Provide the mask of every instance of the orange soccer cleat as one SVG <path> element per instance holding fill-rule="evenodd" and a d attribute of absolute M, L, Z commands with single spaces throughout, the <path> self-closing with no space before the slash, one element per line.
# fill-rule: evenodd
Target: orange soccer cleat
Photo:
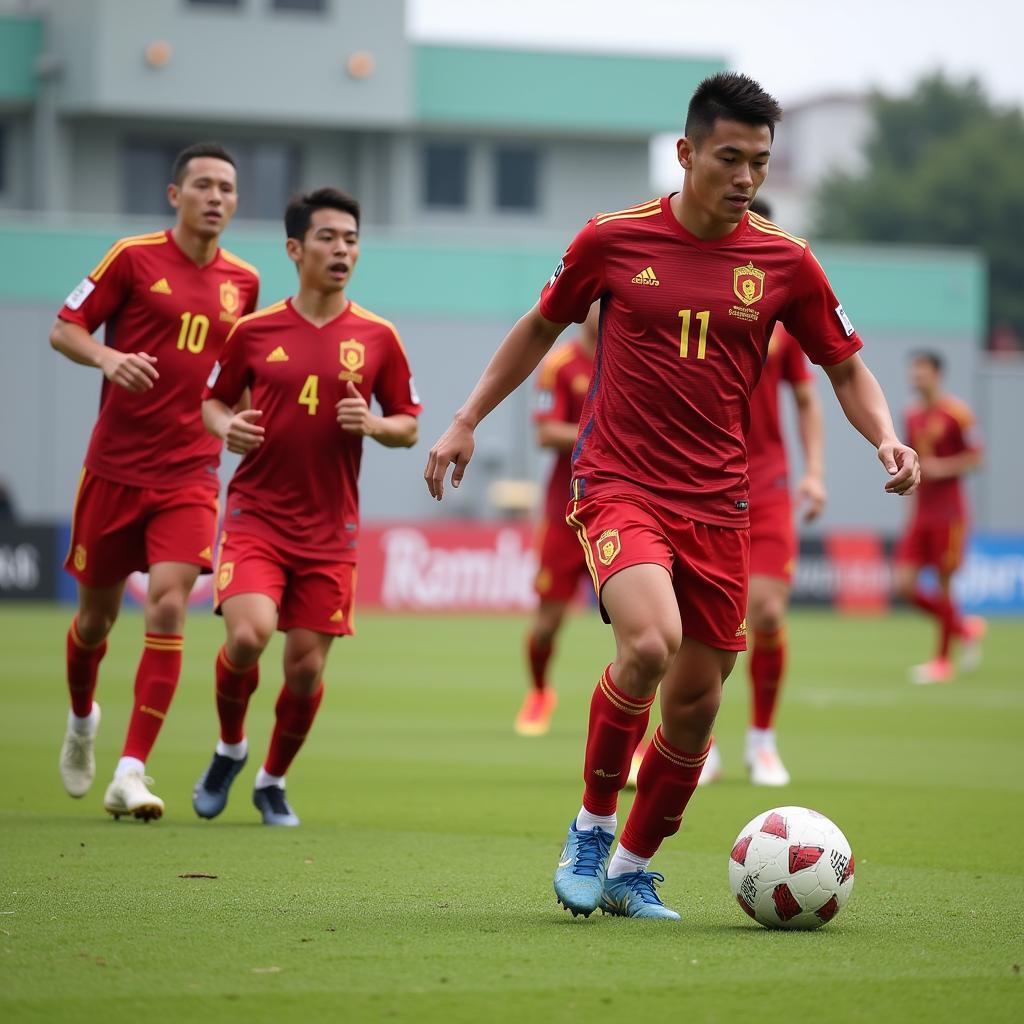
<path fill-rule="evenodd" d="M 970 615 L 963 618 L 962 630 L 960 640 L 959 666 L 962 671 L 971 671 L 978 667 L 982 659 L 982 644 L 988 629 L 987 621 L 980 616 Z"/>
<path fill-rule="evenodd" d="M 937 657 L 927 662 L 914 666 L 910 670 L 910 678 L 913 683 L 923 685 L 946 683 L 952 682 L 955 674 L 952 663 L 946 658 Z"/>
<path fill-rule="evenodd" d="M 541 736 L 548 733 L 552 716 L 557 705 L 557 696 L 554 690 L 545 687 L 544 691 L 533 689 L 528 693 L 516 718 L 514 728 L 517 734 L 523 736 Z"/>

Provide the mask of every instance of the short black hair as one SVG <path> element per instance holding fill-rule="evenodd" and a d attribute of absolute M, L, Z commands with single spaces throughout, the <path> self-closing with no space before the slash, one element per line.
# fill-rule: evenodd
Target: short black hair
<path fill-rule="evenodd" d="M 225 161 L 233 167 L 237 166 L 234 157 L 222 144 L 215 142 L 202 142 L 188 146 L 177 155 L 172 166 L 172 182 L 179 187 L 184 180 L 189 162 L 193 159 L 203 157 L 210 157 Z"/>
<path fill-rule="evenodd" d="M 750 211 L 763 217 L 770 220 L 772 215 L 770 204 L 759 196 L 756 196 L 752 201 L 749 206 Z"/>
<path fill-rule="evenodd" d="M 360 207 L 357 200 L 340 189 L 329 187 L 323 187 L 292 198 L 285 211 L 284 220 L 287 237 L 299 240 L 303 239 L 311 224 L 313 213 L 317 210 L 327 208 L 351 214 L 354 218 L 358 229 L 360 221 Z"/>
<path fill-rule="evenodd" d="M 716 119 L 725 119 L 753 125 L 768 125 L 773 141 L 775 124 L 783 116 L 779 102 L 751 78 L 736 72 L 722 72 L 706 78 L 699 84 L 690 101 L 685 126 L 685 134 L 697 146 L 713 131 Z"/>
<path fill-rule="evenodd" d="M 912 362 L 921 361 L 929 363 L 937 373 L 943 373 L 945 366 L 945 361 L 942 355 L 933 350 L 917 350 L 912 352 L 910 358 Z"/>

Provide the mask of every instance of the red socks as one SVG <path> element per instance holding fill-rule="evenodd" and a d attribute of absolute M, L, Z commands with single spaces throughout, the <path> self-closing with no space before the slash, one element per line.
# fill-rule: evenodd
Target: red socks
<path fill-rule="evenodd" d="M 220 738 L 226 744 L 238 744 L 245 738 L 244 723 L 250 699 L 258 685 L 259 677 L 258 663 L 247 669 L 238 668 L 228 658 L 223 646 L 218 654 L 215 665 L 216 693 L 216 703 L 220 726 Z"/>
<path fill-rule="evenodd" d="M 317 691 L 310 697 L 296 695 L 284 684 L 275 706 L 276 719 L 269 750 L 263 769 L 268 775 L 284 777 L 289 766 L 303 744 L 310 729 L 322 699 L 324 688 L 322 682 Z"/>
<path fill-rule="evenodd" d="M 940 643 L 937 658 L 948 658 L 952 638 L 963 633 L 963 625 L 958 611 L 952 600 L 940 594 L 932 596 L 918 589 L 914 592 L 912 603 L 921 610 L 937 619 L 940 626 Z"/>
<path fill-rule="evenodd" d="M 97 681 L 99 665 L 107 650 L 106 638 L 94 646 L 86 645 L 77 632 L 77 615 L 72 621 L 67 635 L 66 648 L 66 671 L 72 711 L 79 718 L 86 718 L 91 712 Z"/>
<path fill-rule="evenodd" d="M 694 791 L 711 744 L 699 754 L 686 753 L 666 743 L 660 725 L 656 730 L 640 768 L 636 796 L 621 839 L 621 847 L 640 857 L 652 858 L 663 840 L 678 831 L 685 808 Z"/>
<path fill-rule="evenodd" d="M 754 632 L 749 668 L 752 691 L 752 727 L 763 730 L 771 729 L 778 700 L 786 653 L 786 638 L 784 629 L 773 632 Z"/>
<path fill-rule="evenodd" d="M 532 633 L 528 636 L 527 645 L 528 659 L 533 687 L 538 691 L 543 691 L 547 688 L 546 675 L 547 667 L 553 653 L 553 645 L 549 642 L 541 644 Z"/>
<path fill-rule="evenodd" d="M 633 753 L 646 731 L 654 696 L 641 700 L 627 695 L 615 687 L 611 679 L 609 666 L 605 671 L 592 697 L 584 769 L 585 789 L 582 802 L 585 809 L 595 815 L 608 816 L 616 812 L 618 794 L 626 782 Z"/>
<path fill-rule="evenodd" d="M 163 635 L 146 632 L 143 653 L 138 666 L 134 691 L 135 699 L 122 756 L 135 758 L 145 763 L 156 740 L 176 690 L 181 670 L 183 646 L 183 637 L 179 635 Z"/>

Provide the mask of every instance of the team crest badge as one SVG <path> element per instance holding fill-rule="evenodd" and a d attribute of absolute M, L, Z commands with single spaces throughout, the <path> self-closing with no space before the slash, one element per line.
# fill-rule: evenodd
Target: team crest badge
<path fill-rule="evenodd" d="M 220 288 L 220 299 L 224 312 L 230 315 L 236 315 L 240 304 L 240 295 L 238 287 L 232 281 L 228 280 L 221 283 Z"/>
<path fill-rule="evenodd" d="M 218 591 L 222 591 L 229 586 L 233 578 L 233 574 L 234 566 L 233 562 L 224 562 L 218 567 L 217 582 L 217 587 Z"/>
<path fill-rule="evenodd" d="M 73 563 L 76 570 L 80 572 L 86 568 L 87 560 L 87 552 L 83 545 L 79 544 L 74 548 L 73 559 Z"/>
<path fill-rule="evenodd" d="M 621 551 L 619 533 L 617 529 L 610 529 L 603 532 L 599 537 L 596 544 L 597 552 L 599 559 L 603 565 L 610 566 Z"/>
<path fill-rule="evenodd" d="M 754 267 L 750 261 L 745 266 L 734 268 L 733 273 L 733 290 L 735 295 L 744 306 L 750 306 L 764 298 L 765 272 Z"/>
<path fill-rule="evenodd" d="M 362 379 L 357 373 L 365 365 L 365 346 L 356 339 L 348 339 L 340 342 L 340 361 L 343 368 L 341 379 L 350 379 L 358 382 Z"/>

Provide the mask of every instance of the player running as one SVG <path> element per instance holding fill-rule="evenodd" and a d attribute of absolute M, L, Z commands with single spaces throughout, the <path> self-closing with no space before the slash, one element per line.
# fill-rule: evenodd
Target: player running
<path fill-rule="evenodd" d="M 961 478 L 980 467 L 983 460 L 982 444 L 976 435 L 974 416 L 965 403 L 942 391 L 943 360 L 934 352 L 919 352 L 912 356 L 910 370 L 911 386 L 920 401 L 907 411 L 906 434 L 920 455 L 922 479 L 908 527 L 896 553 L 897 566 L 896 587 L 901 596 L 938 621 L 939 641 L 935 657 L 910 669 L 910 680 L 919 684 L 950 682 L 956 674 L 949 656 L 953 638 L 960 640 L 960 667 L 968 670 L 977 666 L 981 656 L 981 642 L 987 626 L 982 618 L 961 615 L 951 592 L 952 577 L 961 565 L 968 524 L 968 507 Z M 921 590 L 917 581 L 923 567 L 933 567 L 937 574 L 938 593 L 934 595 Z"/>
<path fill-rule="evenodd" d="M 252 266 L 217 245 L 238 204 L 233 156 L 217 143 L 201 143 L 183 150 L 175 160 L 166 194 L 177 215 L 173 229 L 121 239 L 68 297 L 50 333 L 50 345 L 75 363 L 98 368 L 103 374 L 99 413 L 89 444 L 75 502 L 70 545 L 65 567 L 78 582 L 78 610 L 67 635 L 66 652 L 71 708 L 58 766 L 66 791 L 75 798 L 89 791 L 95 775 L 94 743 L 101 709 L 93 699 L 108 637 L 119 612 L 126 579 L 136 569 L 150 573 L 144 607 L 145 639 L 134 685 L 134 701 L 121 758 L 104 797 L 104 808 L 115 817 L 159 818 L 164 802 L 150 791 L 145 765 L 170 707 L 181 669 L 187 599 L 199 572 L 210 572 L 218 512 L 220 444 L 204 432 L 198 404 L 203 385 L 234 322 L 257 306 L 258 274 Z M 105 344 L 91 337 L 101 324 L 106 324 Z"/>
<path fill-rule="evenodd" d="M 247 761 L 245 714 L 258 682 L 259 659 L 276 628 L 285 633 L 282 687 L 275 706 L 276 720 L 267 756 L 256 775 L 253 800 L 266 825 L 299 825 L 285 795 L 285 775 L 311 728 L 323 695 L 322 675 L 333 637 L 352 634 L 359 520 L 357 483 L 364 437 L 390 448 L 413 446 L 421 407 L 414 391 L 408 362 L 395 326 L 345 297 L 359 254 L 359 204 L 337 189 L 323 188 L 292 200 L 285 213 L 286 248 L 299 273 L 298 294 L 245 317 L 234 329 L 203 394 L 202 416 L 208 430 L 243 458 L 229 484 L 225 523 L 219 544 L 215 597 L 228 637 L 216 660 L 215 673 L 220 735 L 212 761 L 193 791 L 193 807 L 199 816 L 212 819 L 225 808 L 231 783 Z M 252 407 L 234 411 L 248 389 Z M 370 411 L 371 396 L 380 404 L 382 416 Z"/>
<path fill-rule="evenodd" d="M 542 363 L 537 380 L 536 436 L 539 445 L 558 453 L 548 479 L 543 518 L 536 533 L 539 565 L 534 587 L 540 601 L 527 638 L 527 657 L 532 685 L 516 718 L 515 731 L 522 736 L 539 736 L 547 733 L 557 701 L 556 694 L 547 677 L 547 668 L 554 651 L 555 639 L 582 578 L 587 572 L 579 541 L 567 523 L 564 512 L 571 481 L 570 455 L 577 436 L 579 420 L 589 385 L 597 339 L 600 304 L 594 302 L 578 337 L 556 348 Z"/>
<path fill-rule="evenodd" d="M 602 316 L 593 377 L 573 455 L 573 495 L 567 513 L 585 548 L 602 610 L 614 629 L 616 652 L 593 693 L 585 756 L 583 805 L 571 824 L 554 880 L 558 901 L 575 914 L 596 910 L 631 917 L 679 918 L 659 898 L 649 863 L 663 840 L 677 831 L 706 759 L 723 684 L 744 644 L 748 558 L 748 495 L 744 436 L 751 392 L 760 375 L 772 326 L 781 320 L 813 360 L 824 365 L 849 420 L 872 444 L 889 475 L 886 491 L 910 494 L 920 477 L 915 452 L 898 440 L 882 390 L 859 356 L 860 341 L 806 243 L 747 210 L 766 175 L 779 104 L 747 76 L 724 72 L 702 81 L 691 101 L 678 153 L 685 175 L 681 192 L 590 220 L 572 242 L 535 305 L 510 331 L 454 421 L 431 450 L 425 472 L 429 492 L 440 501 L 448 466 L 457 487 L 473 454 L 473 432 L 478 422 L 527 377 L 568 322 L 582 322 L 594 300 L 601 299 Z M 620 843 L 608 863 L 617 823 L 615 806 L 661 683 L 661 721 L 640 770 L 636 795 Z"/>

